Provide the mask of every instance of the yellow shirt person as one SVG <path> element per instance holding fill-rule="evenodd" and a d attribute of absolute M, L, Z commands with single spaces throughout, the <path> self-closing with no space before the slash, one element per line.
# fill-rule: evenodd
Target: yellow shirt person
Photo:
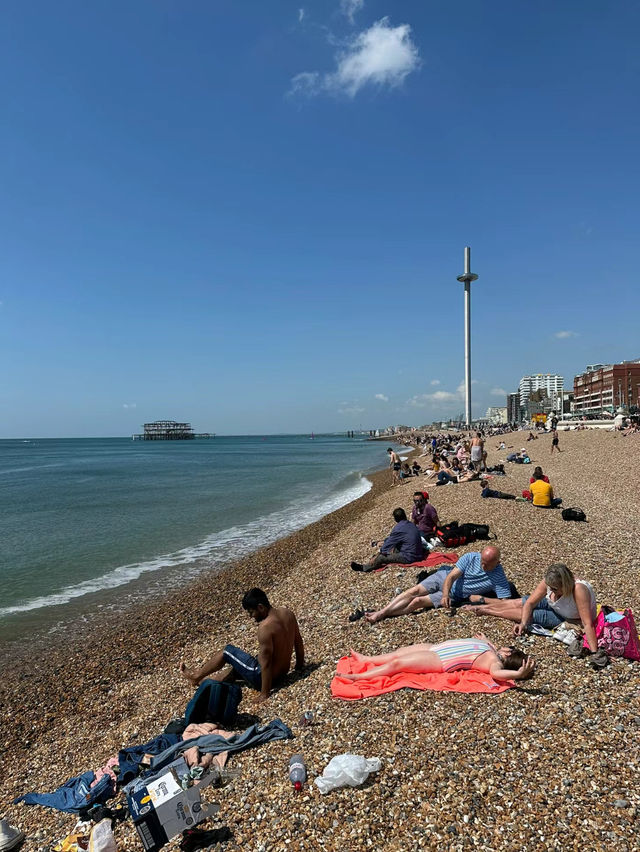
<path fill-rule="evenodd" d="M 553 493 L 553 489 L 551 485 L 540 478 L 529 485 L 529 490 L 533 498 L 533 505 L 541 507 L 549 507 L 552 505 Z"/>

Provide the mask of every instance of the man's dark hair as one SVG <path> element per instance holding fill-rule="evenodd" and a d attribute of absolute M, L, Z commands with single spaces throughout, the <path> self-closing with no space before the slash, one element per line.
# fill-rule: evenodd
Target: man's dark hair
<path fill-rule="evenodd" d="M 396 508 L 393 512 L 393 517 L 397 524 L 398 523 L 404 520 L 408 520 L 406 514 L 403 508 Z"/>
<path fill-rule="evenodd" d="M 519 670 L 525 661 L 527 656 L 525 653 L 520 650 L 511 648 L 511 652 L 504 660 L 504 668 L 510 670 Z"/>
<path fill-rule="evenodd" d="M 248 611 L 257 609 L 258 605 L 263 605 L 268 609 L 272 608 L 265 592 L 259 588 L 255 587 L 246 592 L 242 600 L 242 607 Z"/>
<path fill-rule="evenodd" d="M 415 491 L 413 495 L 414 497 L 418 496 L 423 498 L 424 500 L 424 492 L 420 491 Z"/>
<path fill-rule="evenodd" d="M 387 449 L 387 453 L 389 453 L 393 452 L 392 448 L 390 447 L 388 448 Z"/>

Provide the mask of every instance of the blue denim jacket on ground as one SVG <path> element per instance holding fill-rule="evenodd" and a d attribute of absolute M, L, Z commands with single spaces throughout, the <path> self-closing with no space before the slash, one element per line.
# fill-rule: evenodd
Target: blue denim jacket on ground
<path fill-rule="evenodd" d="M 130 747 L 120 750 L 118 754 L 118 760 L 119 770 L 118 781 L 119 785 L 123 785 L 134 779 L 137 775 L 140 764 L 145 754 L 157 755 L 174 745 L 180 742 L 181 738 L 176 734 L 163 734 L 156 737 L 145 744 Z"/>
<path fill-rule="evenodd" d="M 15 799 L 14 804 L 21 802 L 28 804 L 37 804 L 69 813 L 77 813 L 96 804 L 102 804 L 115 796 L 115 786 L 112 778 L 108 775 L 104 775 L 93 788 L 89 787 L 95 779 L 94 771 L 89 771 L 70 779 L 63 785 L 51 793 L 39 793 L 31 792 Z"/>

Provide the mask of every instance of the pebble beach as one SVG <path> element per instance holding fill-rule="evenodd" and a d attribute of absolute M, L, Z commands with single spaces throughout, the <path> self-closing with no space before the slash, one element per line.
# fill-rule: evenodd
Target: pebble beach
<path fill-rule="evenodd" d="M 632 608 L 640 621 L 639 557 L 640 525 L 640 445 L 638 437 L 595 431 L 561 432 L 559 453 L 552 456 L 550 435 L 523 445 L 527 432 L 504 435 L 508 447 L 529 449 L 533 466 L 506 464 L 507 476 L 492 478 L 492 487 L 520 495 L 535 465 L 542 465 L 563 505 L 583 507 L 589 523 L 563 522 L 560 511 L 540 511 L 525 503 L 482 499 L 477 482 L 440 487 L 420 476 L 391 489 L 388 470 L 372 475 L 373 488 L 360 499 L 214 576 L 204 575 L 171 596 L 123 614 L 106 615 L 49 645 L 42 640 L 4 654 L 0 694 L 1 814 L 28 834 L 23 849 L 48 851 L 74 828 L 74 816 L 11 801 L 28 790 L 52 790 L 70 777 L 102 765 L 123 746 L 146 742 L 183 711 L 193 691 L 177 673 L 181 660 L 195 666 L 228 641 L 256 653 L 255 625 L 240 607 L 241 595 L 252 586 L 263 587 L 272 602 L 295 610 L 305 644 L 307 666 L 260 706 L 251 690 L 244 689 L 240 721 L 282 719 L 297 736 L 233 756 L 229 765 L 241 773 L 225 787 L 205 790 L 202 799 L 219 803 L 221 812 L 203 827 L 224 830 L 213 849 L 259 852 L 274 850 L 446 849 L 451 850 L 640 850 L 640 664 L 617 659 L 601 672 L 569 656 L 561 642 L 532 636 L 520 644 L 538 661 L 534 678 L 498 696 L 407 690 L 352 703 L 331 699 L 330 684 L 337 660 L 352 647 L 365 654 L 385 653 L 401 645 L 469 636 L 482 630 L 497 645 L 511 642 L 510 623 L 465 612 L 430 611 L 371 625 L 347 620 L 356 607 L 378 608 L 415 582 L 415 570 L 393 565 L 377 575 L 350 571 L 350 560 L 367 561 L 375 551 L 370 543 L 388 535 L 395 506 L 411 509 L 413 490 L 428 490 L 441 521 L 488 523 L 496 535 L 506 573 L 523 594 L 532 591 L 551 562 L 564 561 L 575 575 L 592 583 L 599 603 Z M 345 788 L 322 796 L 312 783 L 294 795 L 287 774 L 289 757 L 298 751 L 304 755 L 310 783 L 333 756 L 346 752 L 381 758 L 382 768 L 360 788 Z M 143 849 L 130 819 L 115 829 L 119 850 Z M 487 439 L 489 465 L 504 459 L 514 449 L 496 450 L 500 437 Z M 300 727 L 301 715 L 313 710 L 313 725 Z M 456 549 L 458 554 L 481 549 L 478 543 Z M 164 848 L 178 849 L 179 837 Z"/>

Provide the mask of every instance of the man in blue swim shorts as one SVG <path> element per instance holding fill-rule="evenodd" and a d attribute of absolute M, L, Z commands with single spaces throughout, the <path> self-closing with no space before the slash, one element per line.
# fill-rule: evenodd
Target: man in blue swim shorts
<path fill-rule="evenodd" d="M 304 647 L 295 614 L 286 607 L 272 607 L 264 591 L 255 587 L 243 596 L 242 606 L 257 623 L 259 649 L 257 658 L 229 643 L 224 649 L 217 652 L 198 669 L 188 669 L 183 661 L 180 665 L 180 672 L 194 687 L 204 679 L 228 665 L 232 668 L 215 679 L 226 680 L 238 676 L 260 692 L 259 702 L 266 701 L 271 693 L 272 685 L 289 672 L 292 656 L 295 650 L 297 671 L 304 668 Z"/>

